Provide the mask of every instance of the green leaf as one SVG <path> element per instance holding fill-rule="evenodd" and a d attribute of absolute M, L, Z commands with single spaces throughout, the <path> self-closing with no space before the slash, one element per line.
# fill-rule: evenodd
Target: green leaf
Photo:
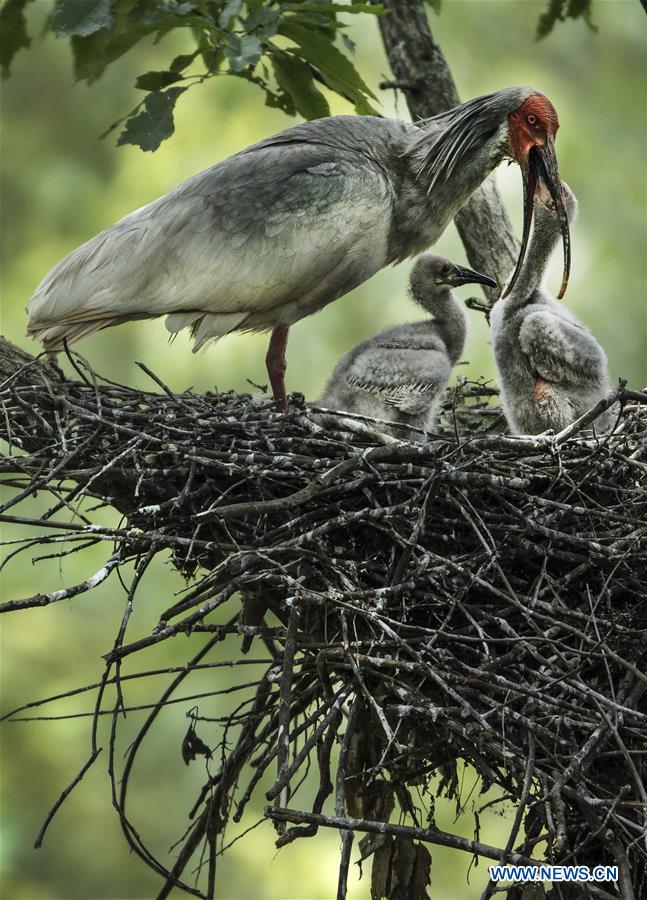
<path fill-rule="evenodd" d="M 224 8 L 219 17 L 218 23 L 220 27 L 225 29 L 228 28 L 232 18 L 240 13 L 242 6 L 242 0 L 228 0 Z"/>
<path fill-rule="evenodd" d="M 552 30 L 556 21 L 560 20 L 564 21 L 564 13 L 566 0 L 550 0 L 546 11 L 540 17 L 538 21 L 536 36 L 538 40 L 548 35 Z"/>
<path fill-rule="evenodd" d="M 190 65 L 198 55 L 200 51 L 196 49 L 193 53 L 180 55 L 176 56 L 170 64 L 168 69 L 172 72 L 180 72 Z"/>
<path fill-rule="evenodd" d="M 177 16 L 185 16 L 194 12 L 198 7 L 192 2 L 182 2 L 182 0 L 166 0 L 166 4 L 170 13 Z"/>
<path fill-rule="evenodd" d="M 253 32 L 258 38 L 263 39 L 271 38 L 277 33 L 278 27 L 282 17 L 280 11 L 267 6 L 263 6 L 253 12 L 246 18 L 240 20 L 245 30 L 249 33 Z"/>
<path fill-rule="evenodd" d="M 112 0 L 114 20 L 110 27 L 103 28 L 87 36 L 72 35 L 72 46 L 75 78 L 91 82 L 98 79 L 109 65 L 138 43 L 140 39 L 150 34 L 160 35 L 176 27 L 204 27 L 204 17 L 198 14 L 194 3 L 180 3 L 175 0 L 135 0 Z"/>
<path fill-rule="evenodd" d="M 231 71 L 237 73 L 249 66 L 253 66 L 259 61 L 262 51 L 262 46 L 260 41 L 255 35 L 244 35 L 241 39 L 238 35 L 233 33 L 228 36 L 224 52 L 227 59 L 228 59 Z"/>
<path fill-rule="evenodd" d="M 548 35 L 552 30 L 557 21 L 564 21 L 568 18 L 576 19 L 582 18 L 591 31 L 597 32 L 597 27 L 592 21 L 591 15 L 592 9 L 592 0 L 550 0 L 547 9 L 539 18 L 536 35 L 538 40 Z"/>
<path fill-rule="evenodd" d="M 192 27 L 193 36 L 205 67 L 208 72 L 214 72 L 219 68 L 224 58 L 221 46 L 214 46 L 211 40 L 211 36 L 205 28 Z"/>
<path fill-rule="evenodd" d="M 58 0 L 52 21 L 51 28 L 56 37 L 66 37 L 75 35 L 85 37 L 111 25 L 113 18 L 113 0 Z"/>
<path fill-rule="evenodd" d="M 240 45 L 241 56 L 244 61 L 245 65 L 255 65 L 260 59 L 262 51 L 262 47 L 260 39 L 253 35 L 246 35 L 241 38 Z"/>
<path fill-rule="evenodd" d="M 105 29 L 85 38 L 73 36 L 71 41 L 74 64 L 74 75 L 77 80 L 84 80 L 90 83 L 97 80 L 103 73 L 109 64 L 121 56 L 137 43 L 140 38 L 148 32 L 144 29 L 136 31 L 111 33 Z"/>
<path fill-rule="evenodd" d="M 172 71 L 150 71 L 137 77 L 135 84 L 136 88 L 149 91 L 158 91 L 183 78 L 182 74 Z"/>
<path fill-rule="evenodd" d="M 173 110 L 177 99 L 187 88 L 183 87 L 175 87 L 163 92 L 152 92 L 145 98 L 143 111 L 131 117 L 127 120 L 125 129 L 118 138 L 117 145 L 132 144 L 138 146 L 144 151 L 155 151 L 161 143 L 173 134 L 174 128 Z"/>
<path fill-rule="evenodd" d="M 365 83 L 348 57 L 344 56 L 330 40 L 318 33 L 287 20 L 279 27 L 279 33 L 293 41 L 297 46 L 292 52 L 313 64 L 320 72 L 327 85 L 340 94 L 353 102 L 357 112 L 361 114 L 378 114 L 368 101 L 367 97 L 377 99 Z"/>
<path fill-rule="evenodd" d="M 27 33 L 26 22 L 24 11 L 25 6 L 31 0 L 7 0 L 0 10 L 0 66 L 2 70 L 2 78 L 9 77 L 11 63 L 16 53 L 21 49 L 30 46 L 31 41 Z"/>
<path fill-rule="evenodd" d="M 306 119 L 322 118 L 331 114 L 326 98 L 316 87 L 310 70 L 305 62 L 299 58 L 286 54 L 276 54 L 272 56 L 272 63 L 276 79 L 280 88 L 292 98 L 296 110 Z"/>
<path fill-rule="evenodd" d="M 291 96 L 286 93 L 281 91 L 277 93 L 272 91 L 268 88 L 263 88 L 265 95 L 265 105 L 269 108 L 274 108 L 279 109 L 287 115 L 293 116 L 297 113 Z"/>
<path fill-rule="evenodd" d="M 330 40 L 334 40 L 336 31 L 346 27 L 343 23 L 337 21 L 333 13 L 329 16 L 323 15 L 316 13 L 299 13 L 295 12 L 290 14 L 288 21 L 293 24 L 297 24 L 318 32 Z"/>
<path fill-rule="evenodd" d="M 331 4 L 336 11 L 347 13 L 351 13 L 355 14 L 362 13 L 379 16 L 385 14 L 390 10 L 386 7 L 381 5 L 370 3 L 352 3 L 348 5 Z M 440 3 L 442 0 L 431 0 L 432 3 Z"/>
<path fill-rule="evenodd" d="M 269 86 L 266 79 L 255 74 L 248 69 L 240 73 L 233 73 L 237 77 L 242 78 L 251 83 L 256 85 L 261 88 L 265 95 L 265 103 L 267 107 L 279 109 L 288 115 L 294 116 L 296 112 L 293 101 L 290 95 L 280 89 L 277 93 Z"/>
<path fill-rule="evenodd" d="M 72 36 L 71 40 L 74 63 L 74 72 L 76 80 L 84 80 L 90 83 L 98 79 L 103 73 L 108 65 L 125 53 L 143 37 L 154 30 L 154 26 L 146 21 L 144 15 L 133 16 L 133 8 L 136 4 L 136 0 L 117 0 L 113 5 L 114 19 L 112 26 L 83 37 L 78 35 Z"/>
<path fill-rule="evenodd" d="M 597 33 L 598 29 L 591 19 L 592 7 L 592 0 L 569 0 L 566 16 L 576 19 L 581 17 L 592 32 Z"/>
<path fill-rule="evenodd" d="M 287 3 L 282 7 L 284 12 L 289 14 L 287 21 L 293 24 L 297 24 L 316 31 L 321 35 L 327 37 L 330 41 L 334 41 L 336 29 L 347 27 L 337 20 L 337 15 L 332 7 L 331 3 L 314 0 L 300 0 L 300 2 Z"/>

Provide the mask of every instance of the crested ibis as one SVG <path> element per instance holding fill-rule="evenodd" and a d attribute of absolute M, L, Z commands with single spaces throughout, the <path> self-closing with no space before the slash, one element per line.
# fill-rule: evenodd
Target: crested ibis
<path fill-rule="evenodd" d="M 412 124 L 396 119 L 362 116 L 336 116 L 297 125 L 245 149 L 184 182 L 169 193 L 130 214 L 74 250 L 47 273 L 29 302 L 27 333 L 52 351 L 109 326 L 132 320 L 166 316 L 166 327 L 173 333 L 189 326 L 196 350 L 206 342 L 234 331 L 272 331 L 266 363 L 278 410 L 286 409 L 285 352 L 289 326 L 357 287 L 384 266 L 414 256 L 435 243 L 460 207 L 506 156 L 520 165 L 525 188 L 523 240 L 517 272 L 525 251 L 538 176 L 548 184 L 560 215 L 565 252 L 563 290 L 568 278 L 570 247 L 568 226 L 561 199 L 554 141 L 559 122 L 553 104 L 536 89 L 513 87 L 473 99 L 435 117 Z"/>

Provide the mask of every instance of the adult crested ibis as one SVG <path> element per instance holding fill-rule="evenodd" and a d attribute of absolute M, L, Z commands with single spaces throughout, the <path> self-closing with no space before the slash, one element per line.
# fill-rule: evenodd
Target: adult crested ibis
<path fill-rule="evenodd" d="M 506 156 L 521 165 L 525 189 L 524 226 L 520 263 L 525 251 L 538 175 L 548 183 L 560 216 L 565 256 L 563 290 L 568 278 L 570 245 L 567 221 L 562 205 L 554 140 L 559 118 L 547 97 L 532 88 L 512 87 L 470 101 L 442 114 L 414 124 L 395 119 L 360 116 L 338 116 L 299 124 L 242 151 L 190 179 L 157 200 L 128 215 L 68 255 L 47 274 L 28 303 L 28 333 L 52 351 L 113 324 L 165 315 L 171 333 L 190 326 L 195 351 L 207 341 L 234 331 L 272 331 L 266 363 L 278 410 L 285 408 L 285 350 L 289 327 L 367 280 L 382 267 L 418 254 L 436 241 L 459 208 Z"/>
<path fill-rule="evenodd" d="M 609 377 L 606 357 L 603 349 L 587 328 L 541 286 L 550 256 L 559 238 L 559 217 L 549 190 L 540 181 L 535 199 L 535 225 L 527 256 L 515 283 L 505 299 L 498 299 L 491 313 L 493 346 L 503 406 L 511 432 L 535 435 L 549 429 L 561 430 L 591 408 L 609 392 Z M 564 205 L 570 223 L 578 211 L 576 198 L 568 186 L 562 182 Z M 604 428 L 613 423 L 613 413 L 609 411 L 598 420 L 597 425 Z"/>
<path fill-rule="evenodd" d="M 450 288 L 470 283 L 479 283 L 495 287 L 497 282 L 487 276 L 453 263 L 442 257 L 427 253 L 417 259 L 410 275 L 411 295 L 433 318 L 389 328 L 351 349 L 337 364 L 320 402 L 322 406 L 389 420 L 427 430 L 432 430 L 438 407 L 454 367 L 463 352 L 467 330 L 467 319 L 463 305 L 452 293 Z"/>

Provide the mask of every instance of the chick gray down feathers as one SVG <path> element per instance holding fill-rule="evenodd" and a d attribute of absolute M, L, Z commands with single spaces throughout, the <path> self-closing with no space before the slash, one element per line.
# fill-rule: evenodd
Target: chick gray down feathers
<path fill-rule="evenodd" d="M 503 407 L 511 432 L 523 434 L 537 434 L 548 430 L 559 431 L 581 416 L 608 394 L 610 387 L 607 359 L 603 349 L 591 333 L 563 304 L 552 297 L 542 285 L 549 259 L 559 239 L 559 226 L 553 202 L 545 186 L 541 183 L 535 200 L 535 225 L 528 253 L 518 280 L 510 294 L 495 303 L 491 316 L 493 346 Z M 570 222 L 576 217 L 577 201 L 569 187 L 563 182 L 565 207 Z M 614 422 L 614 410 L 609 410 L 595 422 L 596 428 L 604 430 Z"/>
<path fill-rule="evenodd" d="M 450 287 L 473 282 L 495 285 L 494 281 L 471 270 L 454 264 L 444 258 L 428 253 L 418 258 L 411 273 L 410 282 L 412 296 L 433 318 L 388 328 L 352 348 L 338 363 L 319 402 L 326 408 L 345 411 L 394 422 L 429 431 L 433 428 L 437 412 L 453 368 L 463 352 L 467 329 L 467 319 L 463 305 L 452 294 Z"/>

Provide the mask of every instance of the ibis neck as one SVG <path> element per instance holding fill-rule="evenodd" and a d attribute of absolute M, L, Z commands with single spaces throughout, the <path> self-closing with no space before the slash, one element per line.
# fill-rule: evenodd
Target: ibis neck
<path fill-rule="evenodd" d="M 441 337 L 446 347 L 452 365 L 456 364 L 463 352 L 467 333 L 467 317 L 463 305 L 447 287 L 437 289 L 433 295 L 422 298 L 414 298 L 423 308 L 433 316 L 430 325 Z"/>
<path fill-rule="evenodd" d="M 419 141 L 419 130 L 417 134 L 407 133 L 400 144 L 397 169 L 399 177 L 394 203 L 392 225 L 389 237 L 389 261 L 396 262 L 418 254 L 434 244 L 459 210 L 504 158 L 505 147 L 498 133 L 462 161 L 452 172 L 441 179 L 434 181 L 425 168 L 424 143 L 418 144 L 411 150 L 414 141 Z M 429 129 L 429 142 L 433 143 L 436 132 L 432 125 Z"/>
<path fill-rule="evenodd" d="M 517 306 L 523 306 L 531 296 L 542 284 L 550 258 L 560 238 L 560 233 L 557 220 L 552 218 L 547 220 L 542 217 L 536 219 L 526 258 L 514 287 L 509 296 L 503 301 L 510 308 Z"/>

